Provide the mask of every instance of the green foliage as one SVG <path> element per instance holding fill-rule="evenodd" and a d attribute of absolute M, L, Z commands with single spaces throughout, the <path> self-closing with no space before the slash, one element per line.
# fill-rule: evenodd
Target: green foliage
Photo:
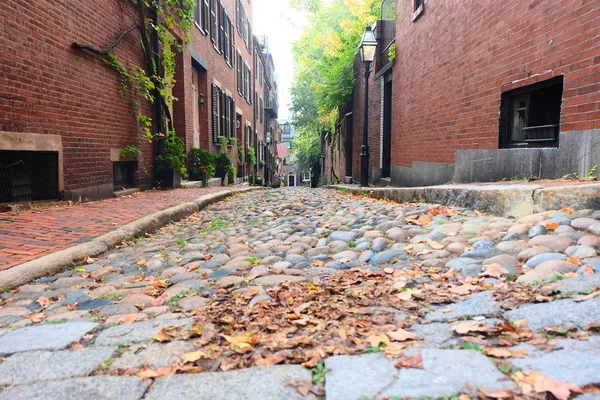
<path fill-rule="evenodd" d="M 225 152 L 227 151 L 227 147 L 229 143 L 229 140 L 224 136 L 217 136 L 217 143 L 221 148 L 221 152 Z"/>
<path fill-rule="evenodd" d="M 464 342 L 459 348 L 459 349 L 464 350 L 474 350 L 479 352 L 483 352 L 482 351 L 481 347 L 476 344 L 469 342 Z"/>
<path fill-rule="evenodd" d="M 388 53 L 388 60 L 389 62 L 393 62 L 395 60 L 396 56 L 396 45 L 394 41 L 390 46 Z"/>
<path fill-rule="evenodd" d="M 129 144 L 124 147 L 120 153 L 120 156 L 124 158 L 134 157 L 138 157 L 142 154 L 141 150 L 136 146 L 132 144 Z"/>
<path fill-rule="evenodd" d="M 119 92 L 122 96 L 126 93 L 132 80 L 132 78 L 126 68 L 119 60 L 114 54 L 109 52 L 101 59 L 105 64 L 114 70 L 119 75 L 120 81 L 120 85 Z"/>
<path fill-rule="evenodd" d="M 561 178 L 570 180 L 589 181 L 595 181 L 598 179 L 595 175 L 596 171 L 597 171 L 598 165 L 594 165 L 596 166 L 592 167 L 585 177 L 581 177 L 578 173 L 572 173 L 562 176 L 564 177 Z"/>
<path fill-rule="evenodd" d="M 156 158 L 157 162 L 157 167 L 161 170 L 169 170 L 180 171 L 182 176 L 186 175 L 186 171 L 184 167 L 185 163 L 185 147 L 183 139 L 177 136 L 173 132 L 166 137 L 162 153 Z"/>
<path fill-rule="evenodd" d="M 243 163 L 244 160 L 243 147 L 238 145 L 236 151 L 236 156 L 238 165 L 244 164 Z"/>
<path fill-rule="evenodd" d="M 248 164 L 252 166 L 256 164 L 256 153 L 254 148 L 249 148 L 247 151 L 247 158 Z"/>
<path fill-rule="evenodd" d="M 236 168 L 232 165 L 230 165 L 227 170 L 228 182 L 229 184 L 233 184 L 235 183 L 236 173 L 237 172 Z"/>
<path fill-rule="evenodd" d="M 175 242 L 178 246 L 183 247 L 186 245 L 186 241 L 184 239 L 180 238 L 177 238 Z"/>
<path fill-rule="evenodd" d="M 215 157 L 215 166 L 217 169 L 221 169 L 227 171 L 229 167 L 230 165 L 231 167 L 231 162 L 230 158 L 228 154 L 224 152 L 220 152 L 222 153 L 218 153 Z"/>
<path fill-rule="evenodd" d="M 315 367 L 311 369 L 311 371 L 313 375 L 313 380 L 314 384 L 318 384 L 322 382 L 325 378 L 325 376 L 330 370 L 325 367 L 323 363 L 318 363 Z"/>
<path fill-rule="evenodd" d="M 215 162 L 214 155 L 205 149 L 196 148 L 192 148 L 189 155 L 190 179 L 195 180 L 199 180 L 207 183 L 214 177 L 215 171 Z"/>
<path fill-rule="evenodd" d="M 383 348 L 381 344 L 380 346 L 372 347 L 363 350 L 363 354 L 366 354 L 379 353 L 383 351 Z"/>

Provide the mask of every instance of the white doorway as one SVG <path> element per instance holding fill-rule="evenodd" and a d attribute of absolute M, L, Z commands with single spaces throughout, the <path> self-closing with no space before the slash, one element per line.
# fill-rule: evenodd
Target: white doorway
<path fill-rule="evenodd" d="M 296 178 L 295 174 L 291 173 L 288 176 L 288 186 L 292 187 L 296 186 Z"/>

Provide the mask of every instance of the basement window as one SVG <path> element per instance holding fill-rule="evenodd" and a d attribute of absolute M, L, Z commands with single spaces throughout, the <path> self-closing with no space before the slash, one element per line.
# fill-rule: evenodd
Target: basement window
<path fill-rule="evenodd" d="M 563 76 L 552 79 L 503 93 L 501 102 L 500 137 L 500 148 L 545 147 L 558 147 L 558 140 L 563 88 Z"/>
<path fill-rule="evenodd" d="M 137 187 L 138 181 L 138 165 L 137 161 L 129 161 L 125 162 L 113 162 L 113 174 L 114 178 L 113 183 L 113 187 L 115 191 L 119 191 L 125 189 Z"/>

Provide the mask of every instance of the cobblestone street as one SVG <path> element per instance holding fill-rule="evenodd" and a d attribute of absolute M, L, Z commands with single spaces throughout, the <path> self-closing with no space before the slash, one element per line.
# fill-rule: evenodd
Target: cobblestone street
<path fill-rule="evenodd" d="M 566 209 L 531 215 L 518 220 L 484 215 L 478 211 L 424 204 L 398 204 L 325 189 L 289 188 L 244 193 L 213 205 L 148 237 L 137 238 L 97 259 L 88 259 L 80 266 L 0 294 L 0 399 L 269 399 L 322 398 L 338 400 L 462 397 L 504 398 L 552 395 L 556 398 L 600 399 L 600 211 Z"/>

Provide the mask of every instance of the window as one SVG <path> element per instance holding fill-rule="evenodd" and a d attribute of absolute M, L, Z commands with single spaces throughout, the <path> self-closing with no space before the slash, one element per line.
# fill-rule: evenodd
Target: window
<path fill-rule="evenodd" d="M 302 175 L 302 182 L 310 182 L 311 180 L 311 173 L 309 172 L 303 172 Z"/>
<path fill-rule="evenodd" d="M 235 65 L 235 34 L 234 28 L 233 24 L 229 18 L 228 17 L 229 31 L 229 62 L 231 66 Z"/>
<path fill-rule="evenodd" d="M 225 31 L 225 11 L 222 5 L 220 0 L 218 2 L 219 27 L 218 50 L 222 53 L 224 53 L 226 36 Z"/>
<path fill-rule="evenodd" d="M 256 92 L 254 92 L 254 97 L 255 101 L 254 102 L 254 106 L 255 120 L 258 120 L 259 118 L 258 100 L 258 93 Z"/>
<path fill-rule="evenodd" d="M 201 6 L 200 4 L 201 0 L 196 0 L 195 3 L 193 16 L 194 18 L 194 22 L 199 26 L 201 22 Z"/>
<path fill-rule="evenodd" d="M 501 148 L 528 147 L 557 147 L 559 130 L 563 88 L 563 76 L 506 92 L 502 94 L 499 144 Z"/>
<path fill-rule="evenodd" d="M 424 0 L 414 0 L 415 5 L 414 8 L 416 10 L 418 10 L 422 5 L 423 7 L 424 1 Z"/>
<path fill-rule="evenodd" d="M 260 108 L 259 106 L 260 112 L 260 122 L 261 124 L 263 123 L 264 105 L 263 100 L 264 99 L 260 98 Z"/>
<path fill-rule="evenodd" d="M 217 42 L 217 29 L 218 31 L 217 19 L 216 0 L 210 0 L 210 24 L 211 26 L 210 33 L 211 40 L 216 46 Z"/>

